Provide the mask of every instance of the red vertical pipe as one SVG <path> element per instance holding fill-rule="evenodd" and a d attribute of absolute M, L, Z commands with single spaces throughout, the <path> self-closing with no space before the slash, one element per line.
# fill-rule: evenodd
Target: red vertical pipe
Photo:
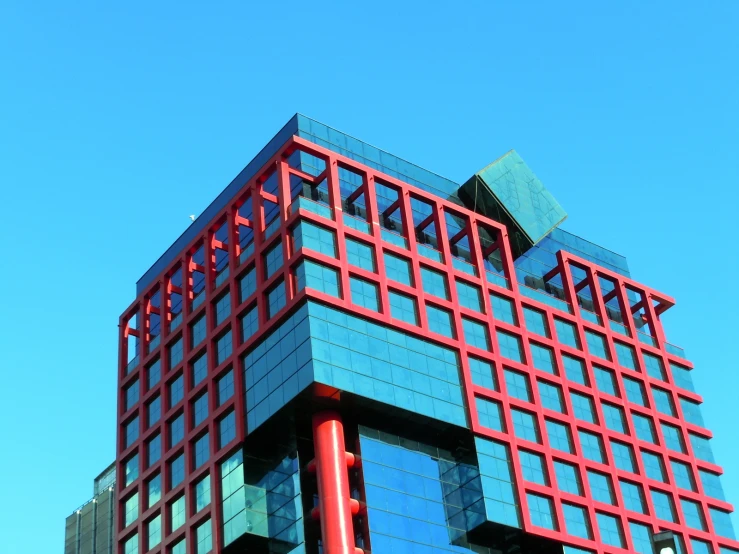
<path fill-rule="evenodd" d="M 352 518 L 343 427 L 340 415 L 333 411 L 323 411 L 314 415 L 312 420 L 315 451 L 315 459 L 323 549 L 324 554 L 355 554 Z"/>

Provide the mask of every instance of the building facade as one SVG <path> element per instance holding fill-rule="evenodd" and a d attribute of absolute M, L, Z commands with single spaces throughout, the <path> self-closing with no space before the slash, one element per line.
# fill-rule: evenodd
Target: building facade
<path fill-rule="evenodd" d="M 94 496 L 65 519 L 65 539 L 64 554 L 111 554 L 116 551 L 115 518 L 116 497 L 115 488 L 116 464 L 113 463 L 94 479 Z"/>
<path fill-rule="evenodd" d="M 117 553 L 206 554 L 210 552 L 439 553 L 653 553 L 663 538 L 680 553 L 739 554 L 717 466 L 684 351 L 668 342 L 659 317 L 675 303 L 670 297 L 631 278 L 624 258 L 558 228 L 567 215 L 515 152 L 509 152 L 460 185 L 297 114 L 138 282 L 136 299 L 120 318 L 117 466 Z"/>

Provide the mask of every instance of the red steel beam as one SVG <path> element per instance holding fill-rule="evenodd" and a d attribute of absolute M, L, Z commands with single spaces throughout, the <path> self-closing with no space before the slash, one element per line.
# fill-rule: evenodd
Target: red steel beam
<path fill-rule="evenodd" d="M 313 433 L 315 448 L 315 468 L 317 480 L 323 552 L 327 554 L 355 554 L 355 549 L 352 514 L 356 509 L 350 495 L 347 466 L 353 463 L 353 458 L 346 455 L 343 426 L 340 415 L 336 411 L 326 410 L 313 415 Z"/>

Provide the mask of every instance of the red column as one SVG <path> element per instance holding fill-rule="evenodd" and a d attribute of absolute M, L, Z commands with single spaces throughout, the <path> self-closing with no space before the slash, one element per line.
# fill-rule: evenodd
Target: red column
<path fill-rule="evenodd" d="M 348 458 L 345 448 L 343 426 L 340 415 L 333 411 L 324 411 L 313 415 L 313 434 L 315 449 L 315 468 L 317 480 L 323 552 L 327 554 L 355 554 L 355 548 L 352 518 L 352 504 L 350 496 L 347 467 Z"/>

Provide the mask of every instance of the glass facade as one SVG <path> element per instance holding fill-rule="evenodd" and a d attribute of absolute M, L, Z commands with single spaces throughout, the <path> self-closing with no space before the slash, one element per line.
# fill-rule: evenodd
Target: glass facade
<path fill-rule="evenodd" d="M 322 547 L 320 517 L 302 517 L 322 501 L 308 464 L 316 455 L 309 415 L 330 405 L 345 417 L 346 449 L 362 455 L 362 466 L 347 468 L 351 498 L 364 502 L 368 510 L 355 515 L 353 538 L 358 547 L 385 552 L 505 552 L 492 530 L 507 529 L 518 548 L 548 553 L 552 544 L 566 545 L 565 552 L 649 551 L 652 531 L 662 527 L 678 532 L 690 551 L 730 552 L 737 549 L 729 514 L 687 359 L 665 340 L 658 315 L 672 300 L 630 279 L 625 259 L 556 228 L 566 214 L 514 152 L 476 175 L 493 195 L 476 211 L 463 187 L 299 115 L 260 159 L 264 174 L 252 167 L 212 216 L 214 229 L 233 225 L 227 240 L 208 241 L 208 228 L 197 223 L 187 232 L 193 243 L 140 281 L 140 298 L 122 315 L 117 468 L 124 484 L 115 496 L 123 524 L 119 551 L 144 551 L 161 544 L 166 552 L 218 552 L 235 542 L 266 551 L 318 553 Z M 292 423 L 279 432 L 271 423 L 293 413 Z M 254 441 L 268 431 L 274 434 L 272 447 Z M 393 435 L 377 430 L 405 421 Z M 152 333 L 154 312 L 166 324 Z M 449 449 L 449 437 L 467 446 Z"/>

